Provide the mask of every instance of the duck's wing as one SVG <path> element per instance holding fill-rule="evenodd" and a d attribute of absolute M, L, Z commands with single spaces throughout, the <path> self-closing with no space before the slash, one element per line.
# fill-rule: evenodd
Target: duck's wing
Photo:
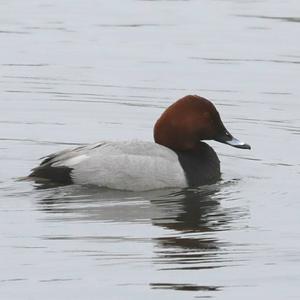
<path fill-rule="evenodd" d="M 41 179 L 50 181 L 62 184 L 72 184 L 73 182 L 71 175 L 73 169 L 73 165 L 81 161 L 87 157 L 86 153 L 90 150 L 94 148 L 99 147 L 104 143 L 99 141 L 99 143 L 90 145 L 85 145 L 77 147 L 72 149 L 68 149 L 47 155 L 47 156 L 41 158 L 42 160 L 39 166 L 36 167 L 31 170 L 32 171 L 29 175 L 29 177 L 37 179 Z"/>
<path fill-rule="evenodd" d="M 132 141 L 128 142 L 112 142 L 105 144 L 90 151 L 87 159 L 80 162 L 75 166 L 72 172 L 72 176 L 74 183 L 83 184 L 90 184 L 115 189 L 142 191 L 161 188 L 172 187 L 185 187 L 187 184 L 184 172 L 179 162 L 177 154 L 170 149 L 152 142 L 138 141 Z"/>
<path fill-rule="evenodd" d="M 177 154 L 166 147 L 150 142 L 133 141 L 129 142 L 100 142 L 95 144 L 78 147 L 74 149 L 67 150 L 52 154 L 44 158 L 40 165 L 31 172 L 30 177 L 41 178 L 45 178 L 53 182 L 57 182 L 63 184 L 89 184 L 116 189 L 131 190 L 147 190 L 159 188 L 179 186 L 182 187 L 186 186 L 186 181 L 183 170 L 180 165 Z"/>

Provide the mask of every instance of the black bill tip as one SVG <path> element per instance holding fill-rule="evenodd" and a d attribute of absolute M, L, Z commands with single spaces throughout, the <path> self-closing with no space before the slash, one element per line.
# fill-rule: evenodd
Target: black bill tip
<path fill-rule="evenodd" d="M 250 150 L 251 148 L 251 146 L 250 145 L 239 140 L 235 138 L 226 130 L 225 132 L 220 135 L 219 134 L 217 138 L 215 138 L 216 141 L 229 145 L 233 147 L 242 149 L 246 149 Z"/>

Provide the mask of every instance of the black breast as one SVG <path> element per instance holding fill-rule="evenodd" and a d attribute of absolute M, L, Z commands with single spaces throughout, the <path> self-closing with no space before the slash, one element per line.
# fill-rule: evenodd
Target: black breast
<path fill-rule="evenodd" d="M 220 179 L 220 162 L 216 153 L 207 143 L 200 142 L 195 149 L 187 151 L 176 151 L 181 165 L 184 170 L 187 180 L 189 186 L 194 187 L 202 185 L 214 183 Z"/>

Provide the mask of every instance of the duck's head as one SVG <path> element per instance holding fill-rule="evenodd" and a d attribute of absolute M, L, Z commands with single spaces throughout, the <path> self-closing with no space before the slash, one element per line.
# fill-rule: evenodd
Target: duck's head
<path fill-rule="evenodd" d="M 156 123 L 154 129 L 154 136 L 155 142 L 175 150 L 182 151 L 190 150 L 194 149 L 201 140 L 214 140 L 237 148 L 246 149 L 251 149 L 250 145 L 240 141 L 232 136 L 225 127 L 215 106 L 208 100 L 199 96 L 193 95 L 189 95 L 180 99 L 166 109 Z"/>

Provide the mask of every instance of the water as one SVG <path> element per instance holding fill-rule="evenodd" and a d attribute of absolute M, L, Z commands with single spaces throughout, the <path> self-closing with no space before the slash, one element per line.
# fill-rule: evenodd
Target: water
<path fill-rule="evenodd" d="M 0 187 L 0 252 L 1 262 L 0 287 L 1 299 L 229 299 L 300 299 L 299 164 L 300 107 L 299 102 L 300 41 L 299 2 L 294 0 L 250 1 L 135 1 L 131 0 L 117 1 L 21 1 L 11 0 L 1 2 L 0 38 L 1 44 L 0 150 L 1 154 Z M 246 151 L 211 142 L 222 162 L 222 181 L 215 185 L 192 190 L 175 189 L 136 193 L 75 186 L 39 189 L 30 182 L 21 182 L 16 179 L 27 174 L 41 156 L 75 145 L 102 140 L 152 139 L 152 126 L 165 107 L 185 94 L 198 94 L 213 100 L 229 130 L 240 139 L 251 144 L 252 150 Z"/>

